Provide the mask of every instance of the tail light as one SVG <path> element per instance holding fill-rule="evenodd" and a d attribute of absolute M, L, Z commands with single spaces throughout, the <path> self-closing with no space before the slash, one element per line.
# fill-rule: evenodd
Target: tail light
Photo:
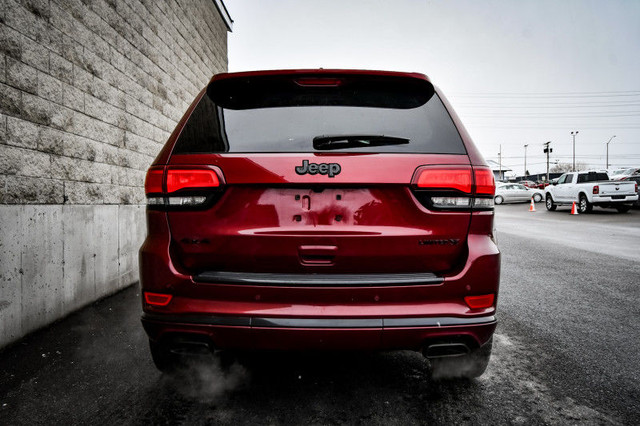
<path fill-rule="evenodd" d="M 206 207 L 211 205 L 221 194 L 224 182 L 222 173 L 219 168 L 211 166 L 178 167 L 170 166 L 153 166 L 147 173 L 145 181 L 145 191 L 147 198 L 147 205 L 159 208 Z"/>
<path fill-rule="evenodd" d="M 493 210 L 493 198 L 495 191 L 495 184 L 492 171 L 488 168 L 473 168 L 466 166 L 449 166 L 445 167 L 435 166 L 423 166 L 416 170 L 412 183 L 414 192 L 421 203 L 427 207 L 438 209 L 457 209 Z"/>
<path fill-rule="evenodd" d="M 599 187 L 598 185 L 594 185 L 593 188 L 592 193 L 595 194 L 599 194 Z"/>

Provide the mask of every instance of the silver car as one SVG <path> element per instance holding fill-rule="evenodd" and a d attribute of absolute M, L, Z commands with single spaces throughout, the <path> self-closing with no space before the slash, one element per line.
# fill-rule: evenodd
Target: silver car
<path fill-rule="evenodd" d="M 496 191 L 494 199 L 495 204 L 499 204 L 513 202 L 513 203 L 522 202 L 529 202 L 532 198 L 536 203 L 542 201 L 544 197 L 544 192 L 538 189 L 528 188 L 522 184 L 512 183 L 508 183 L 504 184 L 500 184 L 496 186 Z"/>

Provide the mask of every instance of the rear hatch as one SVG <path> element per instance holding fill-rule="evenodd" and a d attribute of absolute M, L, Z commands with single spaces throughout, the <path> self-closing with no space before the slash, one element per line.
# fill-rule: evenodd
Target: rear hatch
<path fill-rule="evenodd" d="M 150 172 L 159 180 L 156 207 L 166 209 L 172 237 L 172 258 L 177 266 L 192 275 L 221 271 L 263 273 L 370 274 L 425 272 L 439 274 L 452 269 L 464 260 L 474 192 L 480 187 L 458 131 L 428 79 L 399 74 L 282 74 L 231 74 L 214 77 L 180 133 L 167 164 L 155 165 Z M 488 207 L 491 195 L 487 193 L 485 202 L 479 208 Z M 491 178 L 489 170 L 482 170 L 484 180 Z"/>

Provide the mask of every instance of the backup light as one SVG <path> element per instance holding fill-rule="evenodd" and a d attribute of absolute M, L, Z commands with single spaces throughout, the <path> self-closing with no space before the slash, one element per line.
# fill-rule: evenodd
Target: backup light
<path fill-rule="evenodd" d="M 479 309 L 488 308 L 493 306 L 495 298 L 495 294 L 485 294 L 487 295 L 468 296 L 464 297 L 466 304 L 472 309 Z"/>
<path fill-rule="evenodd" d="M 470 197 L 444 197 L 436 196 L 431 198 L 431 202 L 435 207 L 444 208 L 466 208 L 470 207 L 471 201 Z"/>

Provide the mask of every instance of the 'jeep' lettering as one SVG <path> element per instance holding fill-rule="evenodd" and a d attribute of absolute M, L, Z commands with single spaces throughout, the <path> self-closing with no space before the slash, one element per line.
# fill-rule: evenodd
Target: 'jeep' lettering
<path fill-rule="evenodd" d="M 309 174 L 314 175 L 318 173 L 324 175 L 328 175 L 329 178 L 333 178 L 341 172 L 341 166 L 337 163 L 311 163 L 307 160 L 303 160 L 302 165 L 295 167 L 296 173 L 300 175 Z"/>

